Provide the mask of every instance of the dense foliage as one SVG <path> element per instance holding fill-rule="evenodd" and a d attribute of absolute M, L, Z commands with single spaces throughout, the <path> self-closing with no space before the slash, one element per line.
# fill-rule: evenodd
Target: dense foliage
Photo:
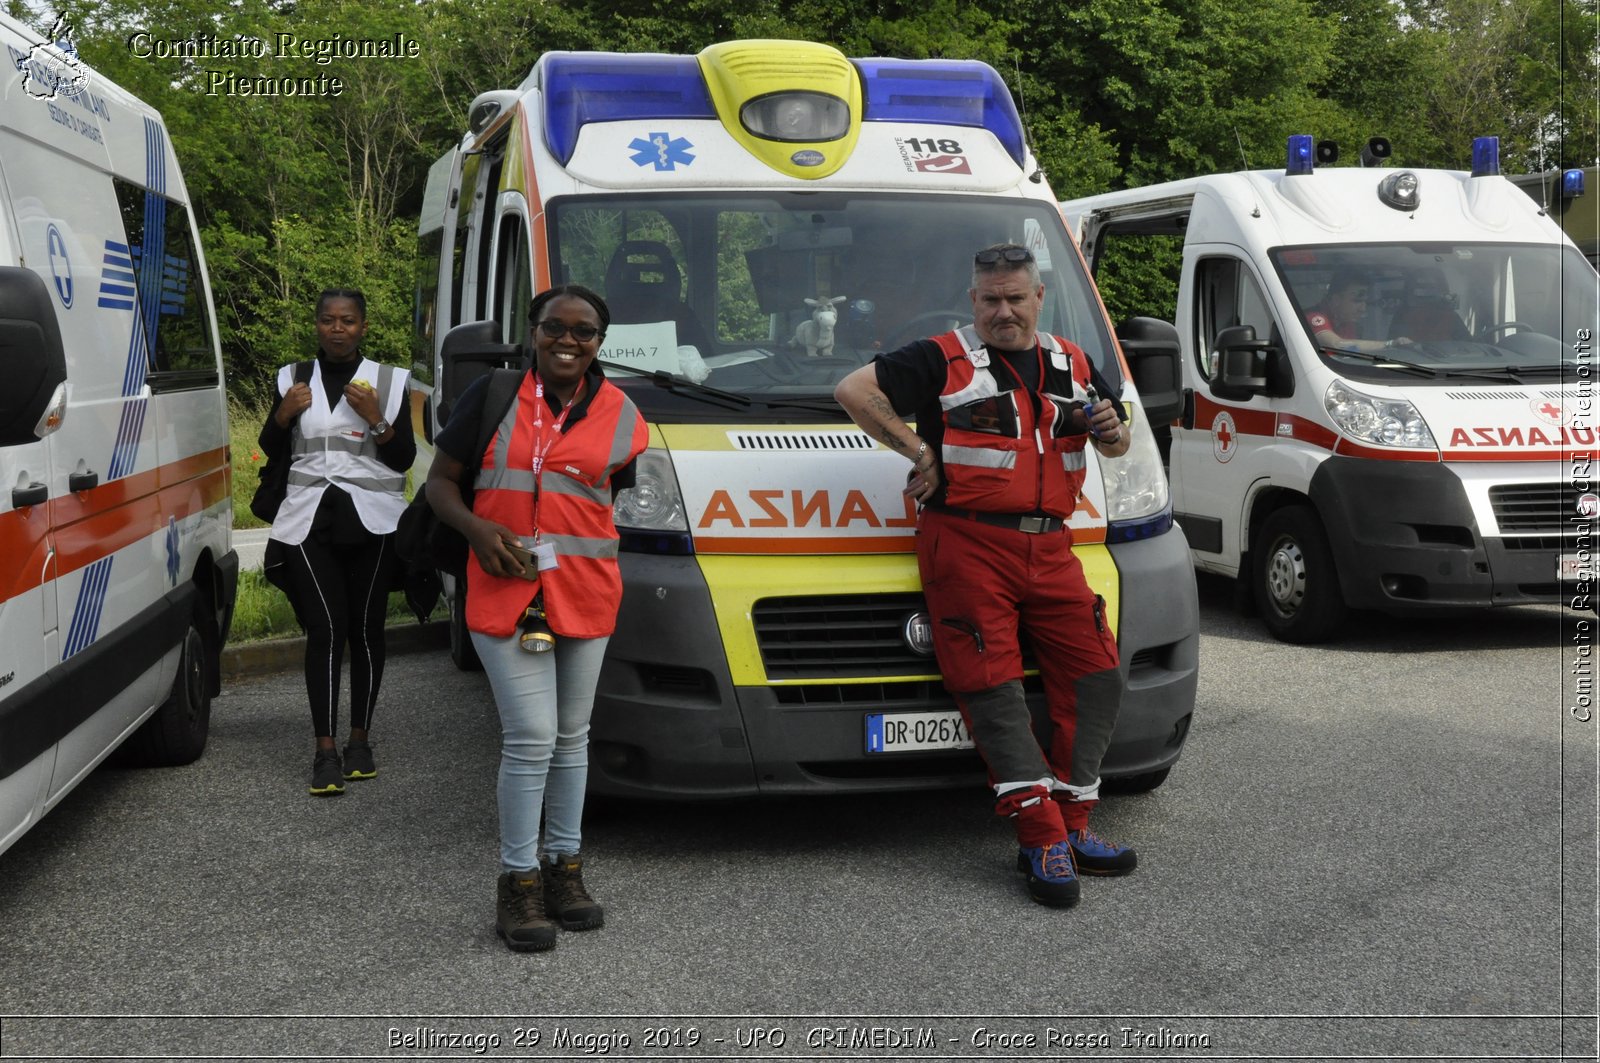
<path fill-rule="evenodd" d="M 1397 157 L 1418 165 L 1463 166 L 1473 135 L 1500 134 L 1507 173 L 1595 163 L 1598 150 L 1596 0 L 997 0 L 983 5 L 944 0 L 437 0 L 392 0 L 356 5 L 333 0 L 82 0 L 69 6 L 78 48 L 89 63 L 164 112 L 193 197 L 216 294 L 226 359 L 236 394 L 258 397 L 273 367 L 307 353 L 314 294 L 326 285 L 360 286 L 370 294 L 371 352 L 399 363 L 409 362 L 415 219 L 427 168 L 464 130 L 466 106 L 479 91 L 515 86 L 545 49 L 590 49 L 693 52 L 714 41 L 743 37 L 809 38 L 834 44 L 848 54 L 980 58 L 1002 71 L 1020 96 L 1037 154 L 1060 198 L 1216 171 L 1277 164 L 1287 135 L 1305 131 L 1352 146 L 1375 134 L 1390 137 Z M 314 54 L 183 58 L 160 54 L 160 43 L 260 41 L 280 53 L 280 32 L 302 41 L 363 39 L 416 41 L 416 58 L 319 60 Z M 339 95 L 245 96 L 215 81 L 228 72 L 238 78 L 339 78 Z M 39 25 L 42 0 L 8 0 L 14 14 Z"/>

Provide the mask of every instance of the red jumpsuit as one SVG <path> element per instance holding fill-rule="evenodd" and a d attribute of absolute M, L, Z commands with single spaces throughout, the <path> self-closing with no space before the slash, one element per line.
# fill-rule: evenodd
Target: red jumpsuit
<path fill-rule="evenodd" d="M 935 442 L 945 486 L 919 518 L 917 559 L 933 626 L 935 652 L 945 681 L 967 720 L 1000 798 L 996 812 L 1016 817 L 1019 843 L 1026 848 L 1050 845 L 1085 826 L 1098 795 L 1099 766 L 1115 723 L 1123 688 L 1115 639 L 1107 624 L 1103 602 L 1088 586 L 1065 525 L 1078 501 L 1085 472 L 1086 433 L 1074 430 L 1073 410 L 1092 374 L 1085 354 L 1067 341 L 1042 335 L 1033 351 L 989 352 L 967 328 L 880 357 L 878 382 L 898 411 L 916 413 L 920 433 Z M 1019 630 L 1026 630 L 1044 683 L 1053 731 L 1047 750 L 1035 738 L 1023 691 Z"/>

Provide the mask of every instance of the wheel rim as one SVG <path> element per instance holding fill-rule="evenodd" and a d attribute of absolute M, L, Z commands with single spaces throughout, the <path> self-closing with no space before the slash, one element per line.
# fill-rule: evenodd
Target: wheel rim
<path fill-rule="evenodd" d="M 1269 556 L 1266 571 L 1267 588 L 1272 605 L 1282 616 L 1293 616 L 1304 602 L 1306 591 L 1306 567 L 1304 555 L 1297 542 L 1292 539 L 1282 539 L 1275 543 Z"/>
<path fill-rule="evenodd" d="M 206 698 L 205 686 L 204 643 L 198 632 L 191 628 L 186 638 L 182 666 L 185 671 L 184 680 L 188 696 L 188 714 L 192 722 L 199 720 L 204 710 Z"/>

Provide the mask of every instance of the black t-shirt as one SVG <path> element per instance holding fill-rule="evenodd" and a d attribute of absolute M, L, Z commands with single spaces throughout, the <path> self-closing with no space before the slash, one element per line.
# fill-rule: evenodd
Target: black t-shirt
<path fill-rule="evenodd" d="M 939 398 L 947 380 L 947 360 L 943 349 L 933 339 L 922 339 L 890 352 L 878 355 L 874 361 L 878 384 L 899 416 L 914 421 L 919 435 L 925 440 L 936 460 L 940 460 L 944 423 Z M 1032 393 L 1038 388 L 1041 360 L 1037 345 L 1016 351 L 1008 351 L 984 345 L 991 358 L 991 371 L 1003 392 L 1019 387 Z M 1089 360 L 1090 382 L 1101 398 L 1113 398 L 1120 419 L 1126 420 L 1126 412 L 1094 363 Z M 926 504 L 942 505 L 946 496 L 942 474 L 941 486 Z M 1037 399 L 1033 413 L 1038 414 Z"/>
<path fill-rule="evenodd" d="M 467 387 L 453 405 L 448 423 L 436 433 L 434 442 L 437 450 L 469 466 L 475 466 L 481 454 L 473 454 L 479 438 L 490 374 L 485 374 Z M 586 374 L 585 387 L 562 424 L 561 430 L 563 435 L 586 417 L 590 404 L 600 385 L 606 381 L 598 366 L 592 365 Z M 634 486 L 637 458 L 616 471 L 609 480 L 613 492 Z M 560 416 L 562 408 L 558 398 L 547 389 L 545 395 L 546 404 L 553 416 Z"/>

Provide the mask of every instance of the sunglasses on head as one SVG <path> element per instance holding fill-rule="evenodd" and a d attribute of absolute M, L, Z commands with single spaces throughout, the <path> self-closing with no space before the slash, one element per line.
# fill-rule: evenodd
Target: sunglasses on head
<path fill-rule="evenodd" d="M 993 265 L 1003 260 L 1009 263 L 1023 263 L 1033 261 L 1034 255 L 1029 249 L 1021 247 L 1006 247 L 979 251 L 975 256 L 975 264 L 984 266 Z"/>
<path fill-rule="evenodd" d="M 537 328 L 547 337 L 558 340 L 570 332 L 574 339 L 580 342 L 587 342 L 593 340 L 600 335 L 601 330 L 594 326 L 587 324 L 580 324 L 569 326 L 564 323 L 553 320 L 545 320 L 538 323 Z"/>

